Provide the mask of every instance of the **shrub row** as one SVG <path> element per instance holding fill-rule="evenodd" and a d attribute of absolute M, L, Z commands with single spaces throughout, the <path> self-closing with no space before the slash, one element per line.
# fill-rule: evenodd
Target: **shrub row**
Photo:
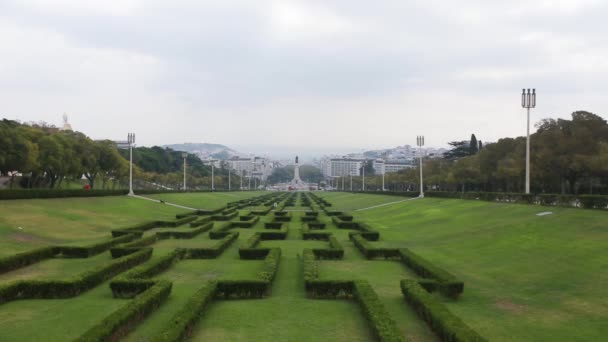
<path fill-rule="evenodd" d="M 207 306 L 213 300 L 217 293 L 218 283 L 214 281 L 209 281 L 190 298 L 186 303 L 171 319 L 167 321 L 167 325 L 162 329 L 162 333 L 156 336 L 153 340 L 158 342 L 179 341 L 184 340 L 191 335 L 193 328 L 204 313 Z"/>
<path fill-rule="evenodd" d="M 239 234 L 238 232 L 232 232 L 227 235 L 212 247 L 208 248 L 190 248 L 184 249 L 184 258 L 189 259 L 205 259 L 216 258 L 238 238 Z"/>
<path fill-rule="evenodd" d="M 443 341 L 465 342 L 480 341 L 487 341 L 483 337 L 466 325 L 461 319 L 454 315 L 415 281 L 408 279 L 401 281 L 401 290 L 406 300 L 414 309 L 422 319 L 424 319 Z"/>
<path fill-rule="evenodd" d="M 352 295 L 353 282 L 341 280 L 333 281 L 318 280 L 319 276 L 318 263 L 315 255 L 312 249 L 304 249 L 302 255 L 304 279 L 305 287 L 307 294 L 310 298 L 350 298 Z"/>
<path fill-rule="evenodd" d="M 168 281 L 158 281 L 146 291 L 108 316 L 106 318 L 79 337 L 75 342 L 115 341 L 127 335 L 130 330 L 152 312 L 158 308 L 165 299 L 169 296 L 172 287 L 172 283 Z"/>
<path fill-rule="evenodd" d="M 271 283 L 274 279 L 278 268 L 281 256 L 281 248 L 272 248 L 269 252 L 264 260 L 264 263 L 261 271 L 257 275 L 258 279 Z"/>
<path fill-rule="evenodd" d="M 110 249 L 111 254 L 113 258 L 118 258 L 127 255 L 131 254 L 139 250 L 143 247 L 148 246 L 154 244 L 157 240 L 157 235 L 150 235 L 150 236 L 132 241 L 132 242 L 122 244 L 116 247 Z"/>
<path fill-rule="evenodd" d="M 158 239 L 166 239 L 170 238 L 181 239 L 190 239 L 202 233 L 209 231 L 213 226 L 213 222 L 209 222 L 197 228 L 190 229 L 186 231 L 167 231 L 157 232 L 156 235 Z"/>
<path fill-rule="evenodd" d="M 238 210 L 237 212 L 236 210 L 229 213 L 225 213 L 213 215 L 212 218 L 215 221 L 228 221 L 237 216 L 238 214 Z"/>
<path fill-rule="evenodd" d="M 229 231 L 232 227 L 232 223 L 228 221 L 227 222 L 215 223 L 214 222 L 214 226 L 209 233 L 209 237 L 212 239 L 219 239 L 223 238 L 229 234 Z"/>
<path fill-rule="evenodd" d="M 190 223 L 190 227 L 194 228 L 200 226 L 209 222 L 212 222 L 212 217 L 210 216 L 205 216 L 198 218 Z"/>
<path fill-rule="evenodd" d="M 413 270 L 419 275 L 426 278 L 433 278 L 439 282 L 438 289 L 445 295 L 451 297 L 456 297 L 464 291 L 464 283 L 460 281 L 454 276 L 443 269 L 435 265 L 406 248 L 401 248 L 399 252 L 403 263 Z"/>
<path fill-rule="evenodd" d="M 250 280 L 224 280 L 218 283 L 218 289 L 216 295 L 217 298 L 224 299 L 248 299 L 263 298 L 268 291 L 269 283 L 265 281 L 256 279 Z"/>
<path fill-rule="evenodd" d="M 342 259 L 344 255 L 344 250 L 342 246 L 334 236 L 330 235 L 328 237 L 330 248 L 324 249 L 313 249 L 314 256 L 319 259 Z"/>
<path fill-rule="evenodd" d="M 382 257 L 386 259 L 395 258 L 400 258 L 399 250 L 394 248 L 380 248 L 372 247 L 364 237 L 359 233 L 350 233 L 349 237 L 353 242 L 353 243 L 361 252 L 367 259 L 370 259 Z"/>
<path fill-rule="evenodd" d="M 282 222 L 265 222 L 264 227 L 267 229 L 280 229 L 283 227 L 284 223 Z"/>
<path fill-rule="evenodd" d="M 251 212 L 253 215 L 264 216 L 268 214 L 272 209 L 272 204 L 274 203 L 269 204 L 265 203 L 264 204 L 266 207 L 264 209 L 258 210 L 254 210 Z"/>
<path fill-rule="evenodd" d="M 54 257 L 58 252 L 54 247 L 51 246 L 39 248 L 9 256 L 0 258 L 0 274 L 7 272 L 30 265 L 46 259 Z"/>
<path fill-rule="evenodd" d="M 368 282 L 363 280 L 354 281 L 353 292 L 354 297 L 362 308 L 363 313 L 379 341 L 387 341 L 396 342 L 405 340 L 398 329 L 395 322 L 388 313 L 375 292 Z"/>
<path fill-rule="evenodd" d="M 73 258 L 87 258 L 94 255 L 101 253 L 116 245 L 134 240 L 138 237 L 136 234 L 128 234 L 105 241 L 85 246 L 59 246 L 55 247 L 57 252 L 62 254 L 63 256 Z"/>
<path fill-rule="evenodd" d="M 31 199 L 61 198 L 74 197 L 89 197 L 112 196 L 128 195 L 128 190 L 93 190 L 71 189 L 4 189 L 0 191 L 0 200 Z"/>
<path fill-rule="evenodd" d="M 67 298 L 76 296 L 81 293 L 122 272 L 149 259 L 152 253 L 152 249 L 145 249 L 131 255 L 115 260 L 73 277 L 67 280 L 20 280 L 0 285 L 0 304 L 17 299 L 48 298 Z"/>
<path fill-rule="evenodd" d="M 145 231 L 156 228 L 165 227 L 176 227 L 193 221 L 198 218 L 195 216 L 188 216 L 183 218 L 172 221 L 164 221 L 160 220 L 154 221 L 149 221 L 137 224 L 129 227 L 112 230 L 112 237 L 118 237 L 130 234 L 136 234 L 141 237 Z"/>
<path fill-rule="evenodd" d="M 332 221 L 336 226 L 337 228 L 344 229 L 357 229 L 359 225 L 355 222 L 351 221 L 346 221 L 341 219 L 342 215 L 335 215 L 337 216 L 332 216 Z M 351 218 L 352 220 L 352 215 Z"/>
<path fill-rule="evenodd" d="M 232 227 L 245 228 L 249 228 L 253 227 L 259 220 L 260 218 L 261 217 L 253 215 L 249 215 L 251 216 L 241 216 L 238 221 L 233 221 L 232 223 Z"/>

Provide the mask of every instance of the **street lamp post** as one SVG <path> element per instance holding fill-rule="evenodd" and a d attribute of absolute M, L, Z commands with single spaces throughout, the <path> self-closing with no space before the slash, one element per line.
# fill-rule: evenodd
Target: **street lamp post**
<path fill-rule="evenodd" d="M 530 109 L 535 108 L 536 102 L 536 96 L 535 89 L 532 89 L 532 93 L 529 89 L 522 89 L 522 107 L 527 109 L 527 127 L 526 150 L 526 170 L 525 191 L 526 195 L 530 193 Z"/>
<path fill-rule="evenodd" d="M 133 145 L 135 142 L 135 134 L 133 133 L 128 133 L 129 155 L 130 164 L 129 177 L 129 195 L 132 196 L 134 195 L 133 188 L 133 182 L 132 184 L 133 176 L 133 156 L 132 149 Z"/>
<path fill-rule="evenodd" d="M 362 191 L 365 191 L 365 169 L 366 163 L 365 158 L 362 165 Z"/>
<path fill-rule="evenodd" d="M 424 197 L 423 172 L 422 156 L 423 158 L 422 151 L 422 146 L 424 146 L 424 136 L 417 136 L 417 145 L 419 148 L 420 178 L 420 193 L 419 197 Z"/>
<path fill-rule="evenodd" d="M 243 191 L 243 174 L 244 170 L 242 168 L 241 170 L 240 185 L 240 190 Z"/>
<path fill-rule="evenodd" d="M 352 170 L 349 172 L 350 176 L 350 190 L 352 193 L 353 189 L 352 176 Z"/>
<path fill-rule="evenodd" d="M 214 182 L 214 166 L 215 160 L 210 160 L 211 166 L 211 191 L 215 191 Z"/>
<path fill-rule="evenodd" d="M 183 174 L 183 191 L 186 191 L 186 159 L 188 155 L 188 153 L 186 152 L 182 152 L 182 158 L 184 159 Z"/>

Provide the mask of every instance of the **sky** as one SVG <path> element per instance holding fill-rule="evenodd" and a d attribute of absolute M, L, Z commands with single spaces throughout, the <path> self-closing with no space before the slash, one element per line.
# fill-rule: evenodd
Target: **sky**
<path fill-rule="evenodd" d="M 218 143 L 253 152 L 326 153 L 416 145 L 416 135 L 424 135 L 427 146 L 445 147 L 449 141 L 468 139 L 473 132 L 484 143 L 526 134 L 526 113 L 520 104 L 521 88 L 537 88 L 537 107 L 531 111 L 532 124 L 544 118 L 567 118 L 574 110 L 588 110 L 608 119 L 608 1 L 579 0 L 496 1 L 482 0 L 441 1 L 273 0 L 171 1 L 143 0 L 99 1 L 77 0 L 0 0 L 0 117 L 25 121 L 44 121 L 61 126 L 63 113 L 67 113 L 71 126 L 93 138 L 126 139 L 127 133 L 135 131 L 138 144 L 146 146 L 190 142 Z"/>

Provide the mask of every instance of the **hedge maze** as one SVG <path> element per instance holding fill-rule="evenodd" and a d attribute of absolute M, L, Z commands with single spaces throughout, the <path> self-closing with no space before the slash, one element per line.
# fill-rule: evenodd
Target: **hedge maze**
<path fill-rule="evenodd" d="M 343 212 L 332 210 L 330 203 L 313 193 L 271 193 L 249 199 L 233 202 L 214 210 L 199 210 L 178 215 L 174 221 L 153 221 L 114 230 L 111 239 L 87 246 L 50 246 L 0 259 L 0 304 L 18 300 L 66 298 L 77 302 L 84 292 L 102 286 L 110 291 L 114 301 L 121 301 L 117 309 L 91 326 L 84 327 L 80 334 L 65 339 L 80 341 L 111 341 L 122 340 L 179 341 L 196 336 L 213 302 L 255 299 L 264 301 L 273 296 L 273 284 L 286 253 L 293 253 L 301 266 L 294 270 L 308 300 L 347 300 L 357 304 L 373 336 L 379 341 L 406 341 L 401 322 L 395 321 L 365 274 L 353 273 L 346 279 L 322 270 L 325 261 L 343 263 L 355 253 L 375 262 L 398 262 L 418 276 L 394 282 L 394 287 L 401 290 L 404 306 L 409 305 L 440 339 L 446 341 L 485 341 L 482 337 L 466 325 L 464 321 L 445 308 L 438 296 L 457 300 L 465 285 L 454 276 L 406 248 L 384 248 L 380 242 L 380 233 L 371 226 Z M 84 272 L 60 279 L 20 278 L 19 272 L 53 259 L 91 261 L 93 266 Z M 256 315 L 256 304 L 250 304 L 251 315 Z M 302 340 L 306 340 L 307 331 L 301 331 Z M 200 271 L 209 266 L 215 271 Z"/>

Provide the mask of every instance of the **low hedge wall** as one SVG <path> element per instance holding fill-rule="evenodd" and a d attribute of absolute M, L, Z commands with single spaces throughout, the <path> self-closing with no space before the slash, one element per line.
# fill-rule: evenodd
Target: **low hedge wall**
<path fill-rule="evenodd" d="M 218 287 L 218 283 L 214 281 L 210 281 L 195 293 L 186 303 L 167 323 L 160 334 L 155 337 L 152 341 L 161 342 L 171 342 L 184 340 L 190 336 L 194 327 L 204 313 L 206 308 L 212 301 L 216 295 Z"/>
<path fill-rule="evenodd" d="M 344 216 L 332 216 L 332 221 L 336 226 L 337 228 L 344 229 L 358 229 L 358 225 L 357 222 L 349 221 L 345 221 L 340 218 Z"/>
<path fill-rule="evenodd" d="M 158 239 L 167 239 L 171 238 L 180 239 L 190 239 L 202 233 L 209 231 L 213 226 L 213 222 L 209 222 L 197 228 L 190 229 L 187 231 L 167 231 L 157 232 L 156 235 Z"/>
<path fill-rule="evenodd" d="M 152 249 L 145 249 L 131 255 L 120 258 L 73 277 L 66 280 L 20 280 L 0 285 L 0 304 L 10 301 L 20 299 L 27 299 L 40 298 L 44 299 L 57 298 L 68 298 L 76 296 L 83 292 L 96 286 L 102 282 L 149 259 L 152 253 Z"/>
<path fill-rule="evenodd" d="M 280 230 L 272 229 L 268 229 L 264 231 L 259 232 L 260 235 L 262 240 L 282 240 L 286 239 L 288 232 L 288 228 L 286 225 L 279 229 Z"/>
<path fill-rule="evenodd" d="M 225 280 L 218 282 L 218 289 L 216 294 L 216 298 L 223 299 L 248 299 L 263 298 L 266 294 L 268 290 L 269 284 L 267 281 L 255 279 L 250 280 Z"/>
<path fill-rule="evenodd" d="M 238 238 L 239 234 L 237 231 L 230 233 L 220 240 L 219 240 L 217 244 L 210 248 L 190 248 L 184 249 L 184 259 L 209 259 L 218 257 L 226 249 Z"/>
<path fill-rule="evenodd" d="M 0 274 L 24 267 L 41 261 L 47 259 L 54 257 L 58 252 L 55 247 L 50 246 L 35 249 L 0 258 Z"/>
<path fill-rule="evenodd" d="M 253 227 L 259 220 L 260 218 L 261 217 L 252 215 L 250 216 L 241 216 L 238 221 L 232 221 L 232 227 L 245 228 L 249 228 Z"/>
<path fill-rule="evenodd" d="M 264 263 L 261 271 L 257 275 L 258 279 L 271 283 L 274 279 L 277 272 L 281 256 L 281 248 L 272 248 L 269 252 L 264 260 Z"/>
<path fill-rule="evenodd" d="M 90 197 L 113 196 L 120 196 L 128 194 L 128 190 L 94 190 L 72 189 L 4 189 L 0 191 L 0 200 L 31 199 L 63 198 L 72 197 Z"/>
<path fill-rule="evenodd" d="M 372 259 L 381 257 L 387 259 L 400 258 L 400 254 L 398 249 L 392 248 L 376 248 L 371 246 L 361 233 L 350 233 L 349 237 L 353 243 L 361 252 L 367 259 Z"/>
<path fill-rule="evenodd" d="M 135 240 L 131 242 L 122 244 L 116 247 L 111 248 L 110 251 L 113 258 L 118 258 L 127 255 L 131 254 L 139 250 L 143 247 L 148 246 L 154 244 L 157 240 L 157 235 L 151 235 L 147 237 Z"/>
<path fill-rule="evenodd" d="M 414 309 L 422 319 L 424 319 L 443 341 L 465 342 L 482 341 L 487 341 L 481 336 L 467 325 L 459 318 L 451 313 L 442 303 L 438 301 L 423 288 L 414 280 L 407 279 L 400 282 L 402 292 L 406 300 Z"/>
<path fill-rule="evenodd" d="M 283 227 L 284 223 L 282 222 L 265 222 L 264 227 L 267 229 L 280 229 Z"/>
<path fill-rule="evenodd" d="M 353 295 L 361 307 L 364 315 L 379 341 L 395 342 L 405 341 L 396 324 L 389 314 L 373 289 L 366 280 L 356 280 L 353 285 Z"/>
<path fill-rule="evenodd" d="M 342 259 L 344 255 L 344 250 L 342 246 L 337 239 L 333 236 L 329 234 L 328 239 L 331 248 L 323 249 L 313 249 L 314 256 L 318 259 Z"/>
<path fill-rule="evenodd" d="M 130 330 L 152 312 L 158 308 L 165 299 L 169 296 L 172 287 L 172 283 L 168 281 L 158 281 L 146 291 L 105 318 L 78 338 L 75 342 L 116 341 L 127 335 Z"/>
<path fill-rule="evenodd" d="M 113 238 L 109 240 L 85 246 L 59 246 L 55 247 L 56 251 L 61 254 L 65 257 L 74 258 L 87 258 L 94 255 L 101 253 L 116 245 L 134 240 L 138 237 L 136 234 L 128 234 L 119 237 Z"/>
<path fill-rule="evenodd" d="M 209 222 L 212 222 L 212 220 L 211 216 L 205 216 L 198 218 L 190 223 L 190 227 L 194 228 L 200 226 Z"/>
<path fill-rule="evenodd" d="M 451 297 L 456 297 L 464 291 L 464 283 L 451 274 L 439 267 L 435 266 L 435 265 L 406 248 L 401 248 L 399 252 L 403 263 L 413 270 L 419 275 L 426 278 L 433 278 L 439 282 L 438 289 L 445 295 Z"/>

